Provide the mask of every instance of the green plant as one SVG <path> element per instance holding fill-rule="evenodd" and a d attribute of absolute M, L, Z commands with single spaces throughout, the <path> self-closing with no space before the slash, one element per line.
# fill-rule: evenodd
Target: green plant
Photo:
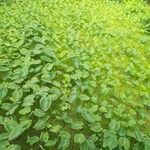
<path fill-rule="evenodd" d="M 60 149 L 87 150 L 106 149 L 122 149 L 127 150 L 131 149 L 146 150 L 150 150 L 150 100 L 149 89 L 150 65 L 149 61 L 150 53 L 150 35 L 145 33 L 145 27 L 143 27 L 143 20 L 149 17 L 149 7 L 143 1 L 133 0 L 122 3 L 116 3 L 104 0 L 100 1 L 86 0 L 55 0 L 51 1 L 47 0 L 39 0 L 35 1 L 27 0 L 22 1 L 18 0 L 16 3 L 12 1 L 11 5 L 0 4 L 0 149 L 3 150 L 27 150 L 31 149 L 35 150 Z"/>

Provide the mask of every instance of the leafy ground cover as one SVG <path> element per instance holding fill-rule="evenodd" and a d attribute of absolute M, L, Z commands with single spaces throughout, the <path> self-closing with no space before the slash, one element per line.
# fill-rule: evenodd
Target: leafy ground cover
<path fill-rule="evenodd" d="M 16 1 L 10 0 L 0 2 L 0 150 L 55 150 L 59 149 L 88 150 L 150 150 L 150 65 L 150 7 L 144 2 L 140 0 L 119 1 L 111 0 L 51 0 L 20 0 Z"/>

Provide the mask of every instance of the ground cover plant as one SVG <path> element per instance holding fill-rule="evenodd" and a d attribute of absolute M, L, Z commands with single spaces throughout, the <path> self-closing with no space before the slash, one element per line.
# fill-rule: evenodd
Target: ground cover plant
<path fill-rule="evenodd" d="M 150 6 L 145 2 L 141 0 L 130 0 L 126 1 L 106 0 L 24 0 L 4 0 L 0 2 L 0 150 L 55 150 L 59 149 L 86 150 L 150 150 L 150 60 Z"/>

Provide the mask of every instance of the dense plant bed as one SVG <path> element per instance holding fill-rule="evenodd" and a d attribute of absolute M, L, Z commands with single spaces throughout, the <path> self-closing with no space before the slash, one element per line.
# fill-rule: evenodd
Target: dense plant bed
<path fill-rule="evenodd" d="M 8 3 L 4 1 L 0 3 L 0 150 L 55 150 L 59 149 L 86 150 L 143 150 L 150 150 L 150 79 L 150 64 L 149 60 L 150 56 L 149 11 L 149 7 L 143 1 L 137 0 L 133 0 L 120 3 L 114 1 L 94 0 L 26 0 L 10 1 Z"/>

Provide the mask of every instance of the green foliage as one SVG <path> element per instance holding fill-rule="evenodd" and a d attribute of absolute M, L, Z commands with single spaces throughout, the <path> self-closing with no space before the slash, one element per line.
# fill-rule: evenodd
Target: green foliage
<path fill-rule="evenodd" d="M 150 145 L 150 79 L 150 19 L 149 6 L 142 0 L 77 0 L 18 0 L 0 1 L 0 150 L 55 150 L 59 149 L 86 150 L 131 150 L 150 150 Z"/>

